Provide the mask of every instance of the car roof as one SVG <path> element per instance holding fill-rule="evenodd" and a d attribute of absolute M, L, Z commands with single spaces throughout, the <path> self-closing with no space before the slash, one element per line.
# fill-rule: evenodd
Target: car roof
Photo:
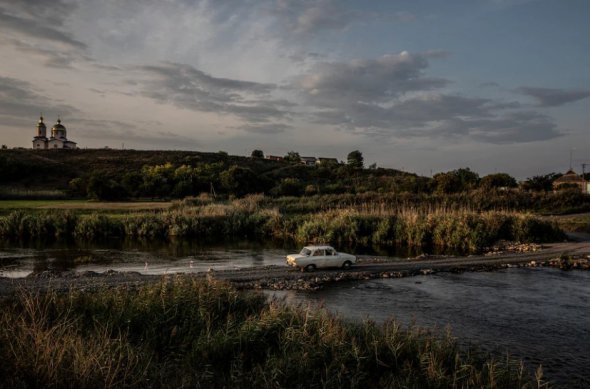
<path fill-rule="evenodd" d="M 333 247 L 332 246 L 324 245 L 312 245 L 310 246 L 305 246 L 304 248 L 311 250 L 322 249 L 333 249 Z"/>

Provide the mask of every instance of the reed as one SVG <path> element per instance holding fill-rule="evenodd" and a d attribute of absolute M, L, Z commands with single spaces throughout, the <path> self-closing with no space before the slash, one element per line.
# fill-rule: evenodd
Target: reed
<path fill-rule="evenodd" d="M 106 289 L 91 293 L 78 292 L 37 294 L 24 292 L 0 303 L 0 381 L 12 387 L 213 387 L 307 387 L 342 388 L 374 387 L 527 388 L 535 383 L 517 361 L 499 360 L 461 350 L 450 334 L 439 334 L 415 327 L 404 328 L 392 320 L 380 326 L 372 322 L 350 323 L 319 308 L 286 306 L 279 301 L 266 302 L 261 294 L 239 292 L 223 283 L 176 276 L 164 279 L 160 284 L 134 289 Z"/>
<path fill-rule="evenodd" d="M 257 195 L 235 200 L 220 202 L 209 202 L 196 206 L 189 203 L 176 203 L 170 210 L 157 210 L 121 215 L 112 215 L 101 213 L 82 215 L 70 212 L 37 212 L 18 210 L 0 218 L 0 237 L 17 239 L 40 238 L 63 239 L 73 238 L 88 240 L 105 238 L 110 236 L 137 239 L 167 240 L 173 238 L 190 238 L 202 241 L 217 242 L 230 239 L 276 239 L 292 241 L 299 243 L 322 242 L 340 245 L 365 245 L 374 244 L 382 246 L 398 245 L 403 246 L 446 249 L 475 252 L 501 239 L 523 242 L 545 242 L 562 240 L 565 236 L 555 223 L 526 213 L 511 211 L 478 211 L 468 207 L 458 208 L 428 204 L 421 206 L 364 202 L 347 206 L 341 205 L 334 207 L 326 205 L 324 211 L 297 213 L 282 213 L 274 200 Z"/>

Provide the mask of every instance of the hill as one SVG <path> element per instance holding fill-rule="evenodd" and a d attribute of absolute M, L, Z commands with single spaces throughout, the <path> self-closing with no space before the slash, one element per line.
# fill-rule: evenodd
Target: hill
<path fill-rule="evenodd" d="M 273 190 L 278 194 L 302 194 L 305 190 L 329 193 L 349 192 L 368 187 L 382 187 L 386 181 L 403 177 L 411 177 L 413 181 L 420 180 L 417 176 L 390 169 L 354 169 L 347 165 L 337 164 L 310 167 L 283 161 L 275 161 L 257 158 L 228 155 L 222 152 L 214 153 L 190 151 L 160 151 L 93 149 L 63 150 L 41 150 L 12 149 L 0 151 L 0 185 L 5 189 L 78 191 L 79 196 L 85 195 L 84 191 L 72 187 L 72 179 L 75 185 L 87 186 L 94 175 L 99 180 L 127 186 L 127 194 L 142 196 L 154 196 L 148 191 L 137 191 L 139 186 L 145 187 L 151 178 L 167 179 L 165 187 L 171 194 L 177 182 L 169 182 L 175 179 L 183 179 L 184 188 L 176 188 L 178 195 L 194 195 L 201 191 L 209 191 L 211 185 L 218 191 L 239 195 L 251 192 L 268 192 Z"/>

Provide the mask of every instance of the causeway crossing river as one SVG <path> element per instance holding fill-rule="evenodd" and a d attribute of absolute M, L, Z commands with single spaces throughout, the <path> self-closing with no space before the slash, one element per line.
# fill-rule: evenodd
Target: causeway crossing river
<path fill-rule="evenodd" d="M 590 388 L 590 271 L 565 271 L 543 268 L 513 269 L 497 271 L 455 274 L 445 273 L 397 279 L 381 279 L 342 283 L 314 292 L 290 291 L 266 292 L 293 304 L 319 304 L 349 320 L 369 319 L 380 322 L 393 317 L 404 325 L 415 325 L 444 331 L 448 326 L 463 346 L 473 346 L 500 356 L 507 353 L 524 361 L 530 369 L 542 364 L 545 377 L 561 387 Z M 0 277 L 23 277 L 31 273 L 49 270 L 137 271 L 144 274 L 204 271 L 208 269 L 234 269 L 253 266 L 282 265 L 286 254 L 298 249 L 243 245 L 209 247 L 177 246 L 130 247 L 52 247 L 40 249 L 0 245 Z"/>

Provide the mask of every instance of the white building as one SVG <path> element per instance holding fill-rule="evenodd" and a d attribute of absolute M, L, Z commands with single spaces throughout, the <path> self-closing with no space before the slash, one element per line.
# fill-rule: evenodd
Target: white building
<path fill-rule="evenodd" d="M 37 134 L 33 140 L 33 149 L 73 149 L 77 148 L 77 143 L 67 139 L 67 132 L 65 126 L 61 125 L 61 121 L 58 117 L 57 123 L 51 128 L 51 137 L 47 139 L 47 130 L 43 121 L 43 117 L 41 116 L 37 125 Z"/>

